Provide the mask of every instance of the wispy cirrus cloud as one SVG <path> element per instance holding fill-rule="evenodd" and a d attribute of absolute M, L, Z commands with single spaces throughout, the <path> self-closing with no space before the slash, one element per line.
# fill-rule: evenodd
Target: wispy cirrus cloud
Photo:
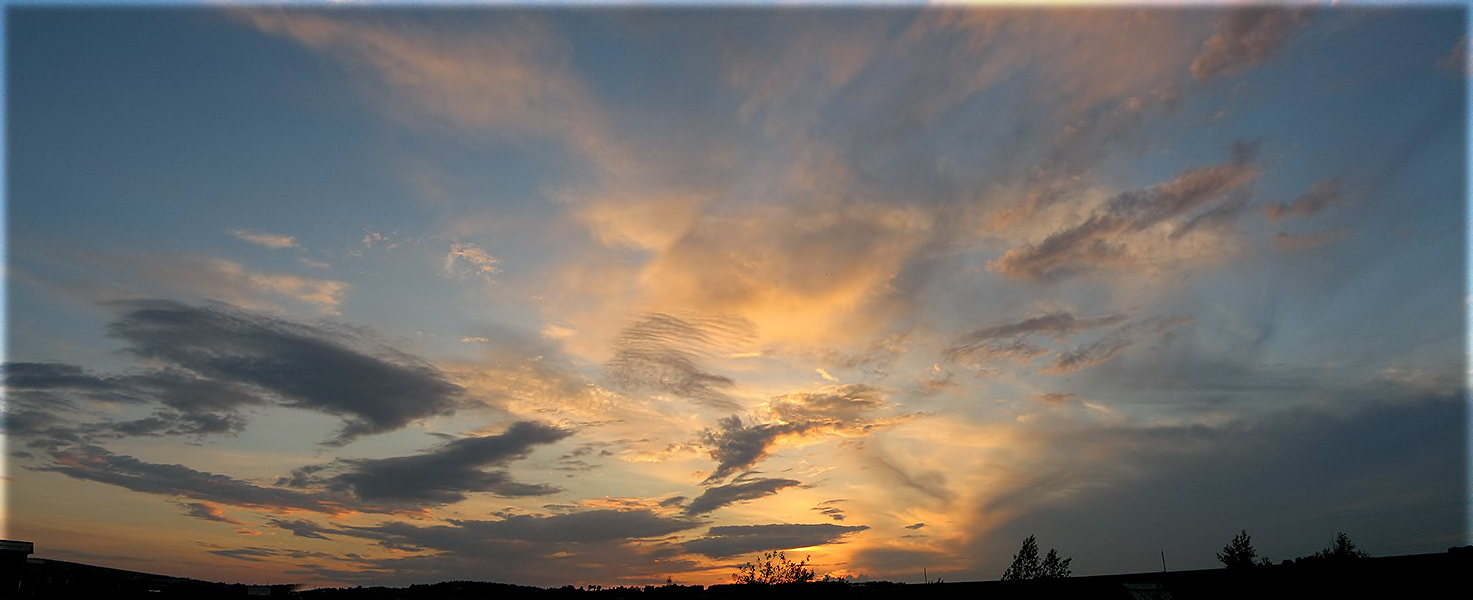
<path fill-rule="evenodd" d="M 1288 42 L 1301 24 L 1309 15 L 1307 9 L 1296 7 L 1251 7 L 1230 9 L 1229 14 L 1218 22 L 1215 33 L 1203 43 L 1201 51 L 1191 62 L 1191 73 L 1198 80 L 1230 76 L 1263 62 Z"/>
<path fill-rule="evenodd" d="M 468 30 L 447 32 L 409 21 L 398 21 L 392 26 L 364 15 L 285 10 L 243 10 L 233 12 L 238 18 L 264 32 L 285 37 L 340 61 L 364 86 L 365 97 L 402 122 L 477 136 L 501 137 L 548 136 L 564 141 L 597 160 L 618 162 L 609 137 L 604 131 L 603 116 L 586 86 L 570 68 L 571 49 L 548 22 L 525 12 L 508 19 L 483 19 L 474 36 Z"/>
<path fill-rule="evenodd" d="M 233 236 L 247 242 L 273 249 L 281 249 L 298 247 L 298 243 L 293 236 L 241 229 L 233 229 L 228 232 Z"/>
<path fill-rule="evenodd" d="M 39 285 L 66 298 L 90 305 L 126 300 L 167 297 L 199 301 L 224 302 L 252 310 L 284 314 L 300 311 L 332 315 L 338 313 L 352 288 L 346 281 L 259 270 L 236 261 L 193 254 L 131 251 L 99 252 L 76 248 L 56 251 L 54 268 L 61 267 L 63 275 L 40 279 L 24 271 L 13 273 L 24 281 Z"/>
<path fill-rule="evenodd" d="M 1185 244 L 1182 240 L 1172 238 L 1172 233 L 1191 222 L 1194 217 L 1230 202 L 1258 177 L 1259 169 L 1250 162 L 1255 151 L 1251 144 L 1238 144 L 1233 149 L 1233 158 L 1228 162 L 1190 169 L 1172 180 L 1147 188 L 1123 192 L 1108 199 L 1080 223 L 1051 232 L 1042 240 L 1010 249 L 997 259 L 988 261 L 987 269 L 1009 278 L 1030 281 L 1054 281 L 1093 272 L 1134 268 L 1148 260 L 1163 261 L 1174 260 L 1168 253 L 1172 246 Z"/>
<path fill-rule="evenodd" d="M 1124 315 L 1110 315 L 1088 318 L 1080 318 L 1069 312 L 1057 311 L 1023 319 L 1019 321 L 992 324 L 970 332 L 954 342 L 942 352 L 946 360 L 975 365 L 989 372 L 999 363 L 1025 364 L 1049 351 L 1045 348 L 1027 340 L 1035 334 L 1047 336 L 1056 340 L 1064 339 L 1068 334 L 1103 327 L 1113 326 L 1126 320 Z"/>
<path fill-rule="evenodd" d="M 1288 203 L 1274 203 L 1267 206 L 1268 216 L 1272 222 L 1291 217 L 1308 217 L 1313 216 L 1335 205 L 1342 203 L 1345 199 L 1338 179 L 1330 179 L 1316 183 L 1312 188 Z"/>
<path fill-rule="evenodd" d="M 730 409 L 738 407 L 725 391 L 735 386 L 735 381 L 728 377 L 707 371 L 701 364 L 703 359 L 750 340 L 752 326 L 743 319 L 732 317 L 677 316 L 652 312 L 626 327 L 614 344 L 614 355 L 605 365 L 605 370 L 615 386 L 627 390 L 646 390 L 681 397 L 699 404 Z"/>
<path fill-rule="evenodd" d="M 1111 331 L 1096 341 L 1080 345 L 1071 350 L 1058 353 L 1053 363 L 1038 372 L 1045 374 L 1063 374 L 1094 366 L 1111 359 L 1130 347 L 1148 339 L 1162 336 L 1177 327 L 1192 322 L 1190 318 L 1172 318 L 1153 317 L 1139 322 L 1131 323 Z"/>

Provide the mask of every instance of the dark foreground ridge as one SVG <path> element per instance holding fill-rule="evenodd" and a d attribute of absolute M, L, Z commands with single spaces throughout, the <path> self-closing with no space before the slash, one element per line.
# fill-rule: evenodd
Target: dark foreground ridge
<path fill-rule="evenodd" d="M 329 588 L 295 591 L 293 585 L 267 586 L 217 583 L 37 558 L 7 565 L 7 585 L 15 583 L 13 598 L 212 598 L 283 597 L 318 600 L 422 600 L 521 599 L 554 600 L 718 600 L 794 598 L 813 599 L 900 600 L 1096 598 L 1130 600 L 1274 598 L 1473 598 L 1473 546 L 1464 546 L 1443 553 L 1367 558 L 1349 564 L 1311 561 L 1241 569 L 1218 569 L 1075 577 L 1056 580 L 964 582 L 923 584 L 819 582 L 775 585 L 728 584 L 705 587 L 676 585 L 606 588 L 540 588 L 497 583 L 458 581 L 398 588 L 381 587 Z"/>

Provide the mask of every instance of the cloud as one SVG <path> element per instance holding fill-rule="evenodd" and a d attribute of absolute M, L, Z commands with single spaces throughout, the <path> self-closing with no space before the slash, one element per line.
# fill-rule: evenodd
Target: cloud
<path fill-rule="evenodd" d="M 1188 318 L 1178 318 L 1170 319 L 1154 317 L 1143 321 L 1129 324 L 1108 333 L 1099 340 L 1086 344 L 1082 344 L 1067 352 L 1059 352 L 1054 363 L 1038 372 L 1045 374 L 1058 374 L 1067 373 L 1097 365 L 1108 360 L 1141 341 L 1162 336 L 1174 328 L 1192 321 Z"/>
<path fill-rule="evenodd" d="M 862 384 L 847 384 L 827 387 L 817 392 L 797 392 L 773 397 L 767 404 L 767 412 L 774 421 L 765 423 L 744 424 L 741 418 L 734 415 L 718 420 L 717 427 L 701 430 L 695 444 L 705 448 L 718 464 L 712 474 L 703 481 L 703 485 L 717 483 L 742 470 L 748 469 L 767 457 L 780 440 L 789 437 L 830 435 L 859 436 L 903 421 L 909 417 L 869 418 L 870 414 L 885 408 L 880 388 Z"/>
<path fill-rule="evenodd" d="M 803 433 L 818 426 L 811 422 L 755 424 L 747 427 L 739 417 L 734 415 L 719 420 L 717 428 L 703 430 L 700 434 L 698 443 L 707 448 L 711 457 L 719 463 L 712 474 L 705 479 L 704 484 L 718 483 L 738 471 L 749 468 L 767 456 L 779 437 Z"/>
<path fill-rule="evenodd" d="M 297 247 L 298 245 L 295 239 L 291 236 L 246 230 L 239 229 L 235 229 L 228 232 L 232 235 L 242 240 L 269 248 L 274 249 L 280 249 Z"/>
<path fill-rule="evenodd" d="M 1297 8 L 1266 7 L 1232 9 L 1228 16 L 1220 20 L 1215 33 L 1203 43 L 1202 50 L 1191 63 L 1191 73 L 1198 81 L 1233 75 L 1244 69 L 1255 66 L 1265 61 L 1291 38 L 1299 24 L 1308 15 L 1305 10 Z"/>
<path fill-rule="evenodd" d="M 826 501 L 811 509 L 819 512 L 829 517 L 837 522 L 841 522 L 845 520 L 846 516 L 844 509 L 840 508 L 838 505 L 847 501 L 843 499 L 835 499 Z"/>
<path fill-rule="evenodd" d="M 1197 210 L 1218 208 L 1234 200 L 1233 196 L 1257 178 L 1258 170 L 1248 162 L 1254 151 L 1251 145 L 1238 144 L 1234 149 L 1232 162 L 1190 169 L 1171 181 L 1143 189 L 1127 191 L 1111 197 L 1080 223 L 1051 233 L 1041 241 L 1010 249 L 997 259 L 988 261 L 987 269 L 1009 278 L 1030 281 L 1052 281 L 1104 269 L 1124 269 L 1137 266 L 1149 258 L 1161 261 L 1181 260 L 1168 254 L 1182 244 L 1182 240 L 1172 238 L 1171 233 L 1189 224 Z M 1164 242 L 1168 244 L 1160 249 L 1151 247 Z M 1164 226 L 1165 232 L 1152 231 Z"/>
<path fill-rule="evenodd" d="M 973 331 L 963 336 L 943 351 L 943 356 L 950 361 L 967 363 L 984 367 L 995 362 L 1028 363 L 1048 350 L 1030 343 L 1026 340 L 1035 334 L 1044 334 L 1058 340 L 1071 333 L 1115 325 L 1125 320 L 1125 315 L 1112 315 L 1090 318 L 1080 318 L 1068 312 L 1056 311 L 1013 322 L 996 323 Z"/>
<path fill-rule="evenodd" d="M 75 248 L 57 251 L 66 261 L 63 268 L 77 271 L 77 279 L 39 282 L 73 299 L 91 305 L 164 297 L 228 303 L 248 309 L 283 314 L 304 308 L 315 313 L 337 314 L 353 286 L 338 280 L 254 270 L 234 261 L 197 255 L 120 251 L 101 253 Z"/>
<path fill-rule="evenodd" d="M 331 529 L 323 527 L 308 519 L 301 519 L 289 521 L 278 519 L 270 519 L 267 523 L 272 526 L 292 532 L 294 536 L 313 539 L 330 540 L 327 536 L 323 535 L 324 532 L 331 533 Z"/>
<path fill-rule="evenodd" d="M 1281 252 L 1288 252 L 1305 250 L 1322 246 L 1332 243 L 1336 240 L 1348 237 L 1352 234 L 1352 230 L 1348 228 L 1342 228 L 1337 230 L 1305 233 L 1301 234 L 1292 234 L 1284 232 L 1277 232 L 1272 239 L 1274 249 Z"/>
<path fill-rule="evenodd" d="M 212 380 L 254 386 L 278 395 L 286 406 L 313 410 L 344 417 L 344 426 L 330 443 L 341 445 L 363 435 L 392 431 L 418 419 L 450 413 L 460 403 L 463 391 L 437 369 L 417 359 L 353 335 L 222 306 L 192 307 L 170 301 L 138 302 L 110 326 L 111 334 L 127 342 L 131 352 L 142 358 L 162 362 Z"/>
<path fill-rule="evenodd" d="M 332 467 L 343 471 L 326 478 L 306 473 L 307 479 L 292 481 L 294 485 L 321 484 L 331 489 L 347 491 L 364 502 L 415 505 L 455 503 L 465 499 L 468 492 L 483 492 L 502 497 L 517 497 L 553 494 L 560 488 L 539 484 L 528 484 L 515 481 L 505 469 L 486 471 L 488 467 L 505 467 L 511 462 L 526 457 L 535 446 L 549 444 L 569 437 L 573 432 L 534 422 L 517 422 L 501 434 L 458 439 L 421 454 L 377 459 L 342 459 Z"/>
<path fill-rule="evenodd" d="M 1449 54 L 1438 60 L 1435 67 L 1459 77 L 1466 77 L 1473 76 L 1473 66 L 1468 63 L 1468 47 L 1473 44 L 1473 37 L 1465 35 L 1455 42 Z"/>
<path fill-rule="evenodd" d="M 243 385 L 203 378 L 183 370 L 166 368 L 144 373 L 125 375 L 106 375 L 63 363 L 6 363 L 5 368 L 5 387 L 12 409 L 23 407 L 38 414 L 61 409 L 74 410 L 111 404 L 160 405 L 164 408 L 146 418 L 123 422 L 66 425 L 74 434 L 107 436 L 235 434 L 243 430 L 247 421 L 239 411 L 244 407 L 266 404 L 266 400 Z M 23 422 L 9 430 L 17 434 L 40 433 L 34 425 Z M 51 434 L 61 431 L 53 427 Z"/>
<path fill-rule="evenodd" d="M 1366 528 L 1356 539 L 1384 548 L 1413 547 L 1431 537 L 1448 536 L 1444 545 L 1460 543 L 1459 528 L 1465 520 L 1466 404 L 1461 391 L 1442 397 L 1379 385 L 1331 394 L 1336 406 L 1288 408 L 1255 418 L 1234 419 L 1211 426 L 1199 424 L 1136 425 L 1071 431 L 1042 440 L 1043 447 L 1025 451 L 1031 455 L 1009 493 L 976 505 L 979 514 L 1010 515 L 993 533 L 953 552 L 990 558 L 976 562 L 978 572 L 1001 572 L 1020 538 L 1030 534 L 1049 539 L 1070 535 L 1103 540 L 1146 535 L 1158 540 L 1168 555 L 1188 556 L 1200 551 L 1201 531 L 1181 531 L 1179 523 L 1203 523 L 1224 542 L 1239 530 L 1274 532 L 1260 541 L 1260 551 L 1275 557 L 1303 551 L 1294 546 L 1323 537 L 1326 522 L 1354 521 Z M 1096 549 L 1096 570 L 1123 573 L 1138 568 L 1135 559 Z M 1194 560 L 1205 567 L 1215 563 L 1209 550 Z M 1051 455 L 1059 462 L 1051 465 L 1030 460 Z M 1382 402 L 1386 397 L 1399 398 L 1393 405 Z"/>
<path fill-rule="evenodd" d="M 206 502 L 183 503 L 182 505 L 186 510 L 185 515 L 204 520 L 243 526 L 247 524 L 243 522 L 226 516 L 221 508 L 217 505 Z"/>
<path fill-rule="evenodd" d="M 1056 393 L 1047 393 L 1035 394 L 1033 397 L 1034 400 L 1047 404 L 1054 405 L 1060 405 L 1073 399 L 1077 398 L 1077 394 L 1069 393 Z"/>
<path fill-rule="evenodd" d="M 1311 189 L 1287 204 L 1281 203 L 1270 204 L 1267 209 L 1270 221 L 1276 221 L 1289 217 L 1310 217 L 1328 208 L 1340 203 L 1344 200 L 1338 179 L 1331 179 L 1316 183 Z"/>
<path fill-rule="evenodd" d="M 682 397 L 698 404 L 729 409 L 737 408 L 737 404 L 722 390 L 733 388 L 736 383 L 728 377 L 706 371 L 700 364 L 703 357 L 726 353 L 725 349 L 749 341 L 751 334 L 751 323 L 736 317 L 681 317 L 652 312 L 626 327 L 614 344 L 614 355 L 605 365 L 606 372 L 616 388 L 627 390 L 647 390 Z"/>
<path fill-rule="evenodd" d="M 446 552 L 445 558 L 513 554 L 526 558 L 550 555 L 560 551 L 574 551 L 576 545 L 588 545 L 594 548 L 627 548 L 628 543 L 637 540 L 662 537 L 699 526 L 702 522 L 662 516 L 648 510 L 628 510 L 606 509 L 545 516 L 512 515 L 499 520 L 448 520 L 446 525 L 421 526 L 403 522 L 389 522 L 372 526 L 344 526 L 328 533 L 378 540 L 386 547 L 417 551 L 432 549 Z"/>
<path fill-rule="evenodd" d="M 468 274 L 488 280 L 501 270 L 498 266 L 500 261 L 482 249 L 471 243 L 457 242 L 452 244 L 451 248 L 445 257 L 443 271 L 447 274 L 456 275 L 464 277 Z"/>
<path fill-rule="evenodd" d="M 708 513 L 737 502 L 755 499 L 775 494 L 782 489 L 800 485 L 800 481 L 790 479 L 760 478 L 752 480 L 707 488 L 700 496 L 691 501 L 685 510 L 685 514 L 693 516 Z"/>
<path fill-rule="evenodd" d="M 493 521 L 451 520 L 433 526 L 393 521 L 371 526 L 343 526 L 329 534 L 373 540 L 394 553 L 391 557 L 361 560 L 358 573 L 340 573 L 346 580 L 401 585 L 437 580 L 512 580 L 546 586 L 569 584 L 569 573 L 576 573 L 579 581 L 597 581 L 635 584 L 662 581 L 667 575 L 701 568 L 680 555 L 679 547 L 663 540 L 673 534 L 701 526 L 703 522 L 665 516 L 645 509 L 619 510 L 607 509 L 544 516 L 516 515 Z"/>
<path fill-rule="evenodd" d="M 198 500 L 203 502 L 277 512 L 298 510 L 328 514 L 342 514 L 366 508 L 295 490 L 260 486 L 224 475 L 199 471 L 177 464 L 165 464 L 146 462 L 130 456 L 116 454 L 97 446 L 85 445 L 53 452 L 54 464 L 29 468 L 38 471 L 59 473 L 76 479 L 100 482 L 138 492 Z"/>
<path fill-rule="evenodd" d="M 782 550 L 837 543 L 847 536 L 870 528 L 866 526 L 843 526 L 831 524 L 769 524 L 765 525 L 713 526 L 705 536 L 685 542 L 683 546 L 687 551 L 705 555 L 712 558 L 723 558 L 754 552 L 772 550 Z"/>
<path fill-rule="evenodd" d="M 886 407 L 883 396 L 884 390 L 874 386 L 862 384 L 845 384 L 830 387 L 817 392 L 796 392 L 777 396 L 768 401 L 767 408 L 774 418 L 784 423 L 807 422 L 843 425 L 861 421 L 869 415 Z"/>
<path fill-rule="evenodd" d="M 920 529 L 926 526 L 926 523 L 915 523 L 915 524 L 904 526 L 905 529 L 915 530 Z"/>
<path fill-rule="evenodd" d="M 263 562 L 265 558 L 280 556 L 279 552 L 268 548 L 252 547 L 247 548 L 207 550 L 208 553 L 244 561 L 255 562 Z"/>
<path fill-rule="evenodd" d="M 603 130 L 602 117 L 585 86 L 570 69 L 571 49 L 543 20 L 529 14 L 482 20 L 475 29 L 435 30 L 404 18 L 391 24 L 347 13 L 247 9 L 234 12 L 234 16 L 266 33 L 283 36 L 340 61 L 361 84 L 366 98 L 400 121 L 461 135 L 494 136 L 549 136 L 563 140 L 597 160 L 618 161 Z"/>

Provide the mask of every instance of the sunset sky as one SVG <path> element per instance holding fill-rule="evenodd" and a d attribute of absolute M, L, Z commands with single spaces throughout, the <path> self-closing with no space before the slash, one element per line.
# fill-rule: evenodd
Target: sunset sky
<path fill-rule="evenodd" d="M 370 9 L 9 7 L 6 20 L 5 538 L 35 541 L 37 556 L 218 581 L 393 586 L 463 579 L 542 585 L 718 584 L 763 550 L 784 550 L 832 576 L 898 581 L 998 579 L 1027 535 L 1071 558 L 1077 575 L 1206 567 L 1240 529 L 1273 561 L 1314 553 L 1341 530 L 1375 556 L 1443 551 L 1467 541 L 1466 14 L 1463 8 L 754 8 Z"/>

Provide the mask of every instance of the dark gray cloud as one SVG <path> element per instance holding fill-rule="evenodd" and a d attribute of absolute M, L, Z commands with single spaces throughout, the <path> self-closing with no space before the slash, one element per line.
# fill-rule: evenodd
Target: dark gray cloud
<path fill-rule="evenodd" d="M 282 555 L 278 551 L 267 548 L 255 547 L 246 547 L 248 548 L 208 550 L 207 552 L 229 558 L 252 562 L 264 562 L 266 558 L 276 557 Z"/>
<path fill-rule="evenodd" d="M 1266 7 L 1236 8 L 1218 23 L 1215 34 L 1203 43 L 1202 51 L 1191 63 L 1191 74 L 1199 81 L 1233 74 L 1261 63 L 1289 41 L 1299 24 L 1308 14 L 1303 8 Z"/>
<path fill-rule="evenodd" d="M 903 527 L 906 529 L 915 530 L 920 529 L 926 526 L 922 521 L 921 523 L 917 523 Z"/>
<path fill-rule="evenodd" d="M 988 264 L 988 268 L 1006 277 L 1031 281 L 1054 281 L 1098 269 L 1115 269 L 1133 266 L 1137 260 L 1132 250 L 1130 235 L 1166 221 L 1176 221 L 1179 229 L 1210 211 L 1242 200 L 1236 195 L 1257 177 L 1258 171 L 1250 162 L 1256 152 L 1254 144 L 1238 143 L 1232 149 L 1232 158 L 1229 162 L 1187 170 L 1171 181 L 1143 189 L 1127 191 L 1112 197 L 1081 223 L 1049 234 L 1042 241 L 1013 248 Z"/>
<path fill-rule="evenodd" d="M 261 486 L 224 475 L 198 471 L 182 465 L 153 463 L 140 460 L 131 456 L 115 454 L 98 446 L 85 445 L 53 452 L 54 464 L 30 468 L 34 470 L 59 473 L 76 479 L 100 482 L 139 492 L 184 498 L 206 502 L 262 510 L 281 511 L 298 510 L 329 514 L 336 514 L 357 510 L 370 511 L 374 508 L 340 501 L 322 495 L 295 490 Z"/>
<path fill-rule="evenodd" d="M 836 543 L 846 536 L 869 529 L 867 526 L 843 526 L 825 523 L 821 524 L 774 524 L 712 527 L 705 536 L 685 542 L 682 546 L 689 552 L 701 554 L 714 558 L 724 558 L 752 552 L 787 549 Z"/>
<path fill-rule="evenodd" d="M 1464 542 L 1467 471 L 1466 390 L 1418 396 L 1412 388 L 1374 385 L 1335 394 L 1335 407 L 1282 410 L 1262 419 L 1243 419 L 1214 426 L 1180 425 L 1125 427 L 1083 431 L 1057 438 L 1053 450 L 1070 454 L 1097 451 L 1106 461 L 1037 471 L 1013 492 L 978 507 L 981 514 L 1018 510 L 1019 517 L 1001 526 L 997 536 L 960 551 L 983 558 L 974 571 L 977 577 L 1000 574 L 1019 541 L 1031 533 L 1045 539 L 1110 540 L 1126 536 L 1154 540 L 1178 569 L 1220 567 L 1212 553 L 1241 529 L 1251 532 L 1257 550 L 1275 559 L 1304 555 L 1321 547 L 1326 537 L 1353 524 L 1352 537 L 1375 555 L 1435 552 Z M 1087 562 L 1094 573 L 1142 571 L 1153 557 L 1111 552 L 1108 544 L 1086 557 L 1075 552 L 1076 563 Z M 1117 468 L 1129 470 L 1128 485 L 1094 486 Z M 1038 500 L 1067 489 L 1072 497 L 1063 503 Z M 1203 539 L 1216 540 L 1217 546 L 1202 544 Z"/>
<path fill-rule="evenodd" d="M 860 434 L 893 424 L 897 419 L 870 418 L 870 414 L 886 408 L 883 388 L 860 384 L 847 384 L 830 387 L 818 392 L 797 392 L 773 397 L 767 404 L 773 422 L 748 424 L 735 415 L 718 420 L 717 427 L 702 430 L 694 443 L 707 449 L 711 457 L 717 461 L 717 468 L 701 484 L 708 485 L 719 483 L 735 473 L 749 469 L 768 456 L 781 437 L 789 435 L 800 435 L 825 431 L 841 431 L 852 434 Z"/>
<path fill-rule="evenodd" d="M 299 519 L 290 521 L 279 519 L 271 519 L 267 521 L 268 525 L 289 531 L 295 536 L 313 539 L 330 540 L 324 533 L 334 533 L 334 531 L 307 519 Z"/>
<path fill-rule="evenodd" d="M 625 390 L 644 390 L 681 397 L 699 404 L 730 409 L 739 407 L 724 391 L 736 384 L 728 377 L 708 372 L 701 364 L 703 358 L 714 352 L 730 348 L 752 338 L 752 324 L 739 317 L 681 317 L 652 312 L 625 328 L 614 344 L 614 355 L 604 366 L 613 387 Z"/>
<path fill-rule="evenodd" d="M 367 339 L 364 335 L 312 326 L 219 305 L 196 307 L 162 301 L 127 304 L 132 308 L 110 326 L 111 334 L 128 342 L 130 352 L 149 360 L 159 361 L 209 380 L 257 387 L 280 397 L 286 406 L 314 410 L 342 417 L 345 423 L 332 444 L 345 444 L 359 436 L 395 430 L 415 420 L 450 413 L 462 399 L 463 389 L 448 380 L 440 371 L 422 361 Z"/>
<path fill-rule="evenodd" d="M 379 459 L 341 459 L 333 468 L 344 470 L 329 477 L 319 477 L 308 471 L 297 470 L 290 479 L 279 482 L 298 486 L 320 484 L 332 489 L 346 491 L 364 502 L 419 504 L 447 504 L 464 500 L 469 492 L 484 492 L 503 497 L 544 495 L 558 492 L 559 488 L 546 485 L 516 482 L 505 470 L 485 470 L 489 467 L 505 466 L 512 461 L 526 457 L 535 446 L 549 444 L 571 436 L 570 431 L 534 422 L 517 422 L 501 434 L 458 439 L 421 454 Z"/>
<path fill-rule="evenodd" d="M 837 505 L 847 501 L 844 499 L 835 499 L 826 501 L 811 509 L 819 512 L 829 517 L 837 522 L 842 522 L 846 517 L 845 511 Z"/>
<path fill-rule="evenodd" d="M 246 523 L 229 517 L 225 515 L 219 506 L 206 502 L 183 503 L 181 506 L 186 509 L 185 515 L 204 520 L 244 526 Z"/>
<path fill-rule="evenodd" d="M 132 421 L 68 425 L 58 422 L 56 426 L 68 428 L 79 435 L 104 437 L 230 434 L 244 430 L 247 421 L 239 412 L 243 407 L 265 404 L 265 400 L 244 386 L 230 382 L 207 379 L 178 369 L 166 368 L 144 373 L 108 375 L 61 363 L 33 363 L 19 362 L 5 364 L 5 385 L 10 400 L 30 412 L 41 413 L 58 410 L 78 410 L 102 404 L 163 405 L 152 416 Z M 45 430 L 26 429 L 30 424 L 22 419 L 18 434 L 38 433 Z"/>
<path fill-rule="evenodd" d="M 779 437 L 792 434 L 800 434 L 817 427 L 817 423 L 809 422 L 756 424 L 749 426 L 743 423 L 740 417 L 734 415 L 718 420 L 718 428 L 702 430 L 697 441 L 708 450 L 711 457 L 719 463 L 712 474 L 704 480 L 703 484 L 719 483 L 737 472 L 751 467 L 767 456 Z"/>
<path fill-rule="evenodd" d="M 800 481 L 790 479 L 760 478 L 752 480 L 707 488 L 704 492 L 687 506 L 685 513 L 692 516 L 708 513 L 737 502 L 755 499 L 775 494 L 782 489 L 800 485 Z"/>

